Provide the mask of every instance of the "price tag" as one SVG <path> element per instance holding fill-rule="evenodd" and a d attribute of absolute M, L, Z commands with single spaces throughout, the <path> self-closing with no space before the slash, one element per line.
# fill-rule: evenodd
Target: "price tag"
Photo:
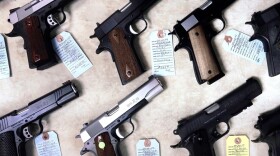
<path fill-rule="evenodd" d="M 137 156 L 160 156 L 160 151 L 159 142 L 155 139 L 142 139 L 141 141 L 140 139 L 136 145 L 137 152 Z"/>
<path fill-rule="evenodd" d="M 8 58 L 7 54 L 5 41 L 3 36 L 0 33 L 0 79 L 2 79 L 9 78 L 10 76 L 10 69 L 9 65 Z"/>
<path fill-rule="evenodd" d="M 250 156 L 250 152 L 249 154 L 250 149 L 249 140 L 247 136 L 245 135 L 237 135 L 235 136 L 229 136 L 226 141 L 226 156 Z"/>
<path fill-rule="evenodd" d="M 79 46 L 70 33 L 66 32 L 62 32 L 62 33 L 58 35 L 53 39 L 52 40 L 53 47 L 55 51 L 59 57 L 71 73 L 75 78 L 79 77 L 79 76 L 92 67 L 92 65 L 91 63 Z"/>
<path fill-rule="evenodd" d="M 223 48 L 228 51 L 244 58 L 258 64 L 262 64 L 265 58 L 265 54 L 262 42 L 258 40 L 256 40 L 249 42 L 250 36 L 235 30 L 229 30 L 224 37 Z"/>
<path fill-rule="evenodd" d="M 57 134 L 53 131 L 49 131 L 51 132 L 47 132 L 40 135 L 35 138 L 35 143 L 38 155 L 41 156 L 62 156 L 61 151 L 59 143 Z"/>
<path fill-rule="evenodd" d="M 172 35 L 168 35 L 170 31 L 166 30 L 158 30 L 160 31 L 155 31 L 151 33 L 150 38 L 150 46 L 152 53 L 152 72 L 154 75 L 163 76 L 175 75 L 175 69 L 173 43 L 172 39 Z"/>

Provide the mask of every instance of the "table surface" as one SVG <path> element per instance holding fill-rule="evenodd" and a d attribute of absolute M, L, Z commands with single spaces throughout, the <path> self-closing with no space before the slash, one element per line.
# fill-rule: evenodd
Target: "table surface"
<path fill-rule="evenodd" d="M 261 81 L 263 93 L 253 100 L 252 106 L 230 120 L 231 129 L 227 135 L 216 142 L 214 146 L 217 156 L 225 156 L 225 143 L 228 135 L 246 134 L 252 140 L 258 137 L 259 131 L 254 128 L 258 116 L 263 112 L 276 108 L 279 104 L 279 97 L 280 76 L 268 77 L 266 61 L 260 65 L 251 62 L 226 51 L 222 47 L 223 37 L 228 30 L 235 29 L 250 35 L 254 34 L 252 28 L 244 23 L 250 20 L 253 13 L 267 8 L 278 2 L 277 0 L 239 0 L 224 11 L 223 15 L 226 20 L 226 28 L 214 38 L 212 43 L 215 47 L 217 56 L 222 64 L 222 68 L 226 75 L 218 81 L 211 85 L 204 84 L 198 85 L 194 75 L 192 63 L 189 59 L 188 53 L 183 49 L 175 53 L 176 76 L 162 77 L 166 89 L 145 107 L 133 116 L 136 127 L 134 133 L 121 143 L 121 151 L 124 156 L 136 155 L 136 142 L 143 138 L 156 138 L 160 143 L 161 156 L 169 156 L 173 155 L 180 156 L 188 155 L 188 151 L 184 149 L 173 149 L 169 146 L 176 144 L 181 140 L 178 136 L 173 135 L 173 131 L 177 126 L 177 121 L 201 110 L 242 84 L 250 77 L 254 77 Z M 104 52 L 98 55 L 94 52 L 99 44 L 98 39 L 88 39 L 93 33 L 97 22 L 102 22 L 116 10 L 127 4 L 127 0 L 119 0 L 115 1 L 109 0 L 98 1 L 90 0 L 80 0 L 72 3 L 66 7 L 67 15 L 67 20 L 54 34 L 66 31 L 71 33 L 92 63 L 93 67 L 75 80 L 81 93 L 79 98 L 69 103 L 64 107 L 43 118 L 46 122 L 45 131 L 54 130 L 58 135 L 63 156 L 78 155 L 83 146 L 81 139 L 75 139 L 83 124 L 94 119 L 106 111 L 111 109 L 122 99 L 145 82 L 152 73 L 151 52 L 149 44 L 149 36 L 152 31 L 163 29 L 172 29 L 176 22 L 204 3 L 206 0 L 191 0 L 179 1 L 161 0 L 144 14 L 148 22 L 148 29 L 136 39 L 135 45 L 147 71 L 136 79 L 124 86 L 121 85 L 118 74 L 109 52 Z M 6 37 L 11 66 L 12 76 L 7 79 L 0 80 L 0 117 L 10 112 L 27 106 L 29 102 L 61 86 L 63 82 L 74 79 L 62 63 L 43 71 L 32 70 L 28 68 L 26 52 L 23 48 L 23 41 L 22 37 L 12 38 Z M 7 22 L 10 9 L 22 6 L 30 0 L 1 0 L 0 5 L 0 33 L 9 33 L 12 29 L 12 25 Z M 256 144 L 251 142 L 250 146 L 251 156 L 262 156 L 267 155 L 268 145 L 261 143 Z M 174 36 L 174 45 L 178 42 Z M 31 140 L 31 145 L 27 147 L 33 149 Z"/>

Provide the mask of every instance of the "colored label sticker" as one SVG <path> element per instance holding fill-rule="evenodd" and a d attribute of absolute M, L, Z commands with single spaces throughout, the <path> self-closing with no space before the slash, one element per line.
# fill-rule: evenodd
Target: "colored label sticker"
<path fill-rule="evenodd" d="M 226 141 L 226 156 L 250 156 L 250 143 L 248 137 L 245 135 L 238 135 L 234 136 L 229 136 Z"/>

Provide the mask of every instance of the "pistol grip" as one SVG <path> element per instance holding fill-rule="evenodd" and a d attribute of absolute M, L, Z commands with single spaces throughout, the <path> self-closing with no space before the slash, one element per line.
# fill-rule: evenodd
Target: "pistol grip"
<path fill-rule="evenodd" d="M 191 144 L 187 149 L 189 150 L 190 154 L 190 156 L 216 156 L 215 153 L 213 146 L 213 144 L 211 143 L 206 130 L 198 130 L 197 133 L 190 138 L 190 144 Z"/>
<path fill-rule="evenodd" d="M 22 21 L 23 23 L 23 28 L 26 33 L 23 37 L 25 41 L 25 48 L 27 51 L 29 66 L 31 69 L 36 68 L 39 70 L 43 70 L 57 63 L 55 56 L 55 53 L 52 47 L 51 40 L 49 36 L 49 32 L 46 31 L 48 30 L 41 30 L 41 25 L 39 19 L 39 17 L 35 16 L 31 16 Z"/>
<path fill-rule="evenodd" d="M 270 24 L 264 28 L 261 32 L 258 32 L 251 37 L 250 40 L 251 41 L 256 40 L 254 39 L 260 40 L 263 44 L 264 50 L 266 53 L 267 63 L 269 76 L 272 77 L 276 76 L 280 74 L 280 29 L 274 25 L 278 25 L 280 24 L 280 20 L 278 23 L 272 22 L 272 25 Z M 268 28 L 273 28 L 271 29 Z"/>
<path fill-rule="evenodd" d="M 210 84 L 214 82 L 220 78 L 224 76 L 224 74 L 221 69 L 219 65 L 218 61 L 212 48 L 210 45 L 211 43 L 210 39 L 207 36 L 202 26 L 199 25 L 192 29 L 188 32 L 189 37 L 192 47 L 193 57 L 193 61 L 195 73 L 199 84 L 201 84 L 206 81 Z"/>
<path fill-rule="evenodd" d="M 263 139 L 262 141 L 268 144 L 269 148 L 268 152 L 269 154 L 269 156 L 278 156 L 280 153 L 280 131 L 278 130 L 275 131 L 269 134 L 270 135 Z"/>
<path fill-rule="evenodd" d="M 17 151 L 17 146 L 15 140 L 14 132 L 10 131 L 8 132 L 7 132 L 0 134 L 0 155 L 3 156 L 18 156 Z"/>
<path fill-rule="evenodd" d="M 114 139 L 111 139 L 109 134 L 106 132 L 101 134 L 100 135 L 95 138 L 94 137 L 95 146 L 97 154 L 97 156 L 118 156 L 117 151 L 118 151 L 117 146 L 113 146 L 115 145 L 111 143 L 112 142 L 110 141 Z M 105 145 L 103 149 L 102 150 L 100 146 L 98 145 L 102 144 L 104 143 L 104 145 Z"/>
<path fill-rule="evenodd" d="M 133 47 L 132 41 L 128 40 L 128 38 L 125 34 L 124 30 L 120 28 L 116 28 L 110 32 L 108 37 L 110 43 L 112 47 L 111 52 L 112 56 L 117 68 L 122 84 L 124 85 L 137 77 L 143 73 L 144 71 L 139 59 L 137 56 Z"/>
<path fill-rule="evenodd" d="M 280 22 L 280 18 L 278 18 L 278 19 L 274 21 L 269 24 L 267 30 L 269 31 L 269 35 L 270 47 L 270 51 L 269 51 L 266 53 L 268 69 L 269 73 L 269 76 L 272 77 L 277 75 L 280 74 L 280 27 L 279 29 Z"/>

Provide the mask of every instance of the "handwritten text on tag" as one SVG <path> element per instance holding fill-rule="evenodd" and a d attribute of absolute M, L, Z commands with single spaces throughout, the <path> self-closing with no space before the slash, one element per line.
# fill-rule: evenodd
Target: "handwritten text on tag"
<path fill-rule="evenodd" d="M 8 59 L 6 48 L 4 37 L 0 34 L 0 79 L 4 79 L 10 77 L 10 69 Z"/>
<path fill-rule="evenodd" d="M 152 53 L 152 71 L 154 75 L 165 76 L 171 75 L 175 75 L 175 69 L 173 43 L 172 39 L 172 35 L 168 35 L 170 31 L 166 30 L 158 30 L 160 31 L 155 31 L 151 33 L 150 38 L 150 46 Z"/>
<path fill-rule="evenodd" d="M 90 68 L 92 67 L 92 64 L 83 52 L 70 33 L 66 32 L 63 32 L 60 34 L 52 40 L 52 43 L 55 50 L 59 57 L 63 62 L 68 69 L 75 78 L 79 77 L 82 74 Z"/>

